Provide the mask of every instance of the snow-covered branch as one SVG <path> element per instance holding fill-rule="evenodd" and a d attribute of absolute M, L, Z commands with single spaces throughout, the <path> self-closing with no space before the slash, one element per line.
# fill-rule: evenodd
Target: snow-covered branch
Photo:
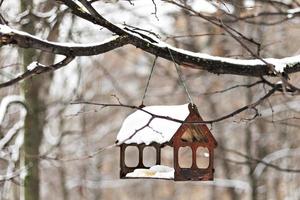
<path fill-rule="evenodd" d="M 0 129 L 3 124 L 4 119 L 8 109 L 12 104 L 19 104 L 22 106 L 20 112 L 20 120 L 16 123 L 14 125 L 4 136 L 0 141 L 0 150 L 20 131 L 20 129 L 22 129 L 24 125 L 24 121 L 27 110 L 26 106 L 24 103 L 24 101 L 23 97 L 16 95 L 10 95 L 12 96 L 7 96 L 2 99 L 0 106 Z"/>
<path fill-rule="evenodd" d="M 177 48 L 167 44 L 152 36 L 143 32 L 129 29 L 128 27 L 123 27 L 110 24 L 110 26 L 115 26 L 109 30 L 118 30 L 120 36 L 116 36 L 100 43 L 90 44 L 86 45 L 63 43 L 50 42 L 45 40 L 40 39 L 27 33 L 9 28 L 8 26 L 0 25 L 0 45 L 14 44 L 22 48 L 33 48 L 47 52 L 69 56 L 88 56 L 102 54 L 125 45 L 130 44 L 147 52 L 160 57 L 177 63 L 183 66 L 206 71 L 217 74 L 228 74 L 248 76 L 265 76 L 263 75 L 275 76 L 274 72 L 270 69 L 270 65 L 275 66 L 275 70 L 279 72 L 284 72 L 288 74 L 298 72 L 300 71 L 300 55 L 280 59 L 270 58 L 263 59 L 265 62 L 259 59 L 254 59 L 248 60 L 219 57 L 201 53 L 197 53 Z"/>
<path fill-rule="evenodd" d="M 62 43 L 52 42 L 45 40 L 40 39 L 36 37 L 25 32 L 16 30 L 9 27 L 5 25 L 0 25 L 0 46 L 5 45 L 12 44 L 22 48 L 32 48 L 36 49 L 55 54 L 70 56 L 85 56 L 96 55 L 104 53 L 124 45 L 124 44 L 128 43 L 128 39 L 125 37 L 121 37 L 115 36 L 104 41 L 97 43 L 90 44 L 86 44 L 80 45 L 82 44 Z"/>
<path fill-rule="evenodd" d="M 0 126 L 1 126 L 4 120 L 4 118 L 9 107 L 10 106 L 13 104 L 20 104 L 24 106 L 22 107 L 25 107 L 24 100 L 21 96 L 17 95 L 10 95 L 12 96 L 7 96 L 2 99 L 0 106 Z M 21 113 L 21 117 L 24 117 L 26 113 L 26 110 L 24 109 L 22 109 Z"/>

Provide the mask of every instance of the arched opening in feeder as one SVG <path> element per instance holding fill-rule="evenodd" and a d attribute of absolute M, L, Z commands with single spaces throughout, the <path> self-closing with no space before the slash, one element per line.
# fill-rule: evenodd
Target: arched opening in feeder
<path fill-rule="evenodd" d="M 173 149 L 171 146 L 167 145 L 161 149 L 161 165 L 168 166 L 174 168 L 173 164 L 173 160 L 174 156 Z"/>
<path fill-rule="evenodd" d="M 192 157 L 192 149 L 188 146 L 184 147 L 180 147 L 178 153 L 179 162 L 179 166 L 182 168 L 188 168 L 192 167 L 193 162 Z"/>
<path fill-rule="evenodd" d="M 138 166 L 139 161 L 138 157 L 139 159 L 139 152 L 137 147 L 135 146 L 128 146 L 125 151 L 125 165 L 128 167 L 134 167 Z"/>
<path fill-rule="evenodd" d="M 209 154 L 210 156 L 208 148 L 202 147 L 198 147 L 197 150 L 196 155 L 197 153 L 197 162 L 196 162 L 198 167 L 200 168 L 205 169 L 209 167 Z"/>
<path fill-rule="evenodd" d="M 190 180 L 194 181 L 209 180 L 213 180 L 213 175 L 214 171 L 213 164 L 213 151 L 217 144 L 216 141 L 205 124 L 198 124 L 192 122 L 199 122 L 203 121 L 195 105 L 189 104 L 168 106 L 153 106 L 143 107 L 143 110 L 137 110 L 125 119 L 117 137 L 117 143 L 120 147 L 120 178 L 144 178 L 167 179 L 172 179 L 176 181 L 185 181 Z M 133 156 L 125 153 L 129 147 L 134 147 L 138 149 L 138 155 L 135 155 L 139 163 L 135 166 L 127 166 L 125 162 L 127 156 Z M 172 166 L 169 161 L 166 165 L 162 165 L 162 152 L 165 147 L 171 148 L 172 152 L 171 156 Z M 153 115 L 163 116 L 168 118 L 153 117 Z M 174 120 L 179 120 L 184 123 L 180 123 Z"/>
<path fill-rule="evenodd" d="M 157 151 L 154 147 L 148 146 L 146 146 L 143 151 L 143 163 L 146 167 L 150 167 L 156 165 L 157 160 L 156 155 L 157 157 Z"/>

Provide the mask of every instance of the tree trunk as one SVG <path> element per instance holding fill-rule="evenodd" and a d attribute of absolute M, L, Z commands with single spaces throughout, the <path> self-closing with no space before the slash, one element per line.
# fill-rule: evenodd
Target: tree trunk
<path fill-rule="evenodd" d="M 39 77 L 34 77 L 24 81 L 22 87 L 22 92 L 25 98 L 25 102 L 28 106 L 28 110 L 27 114 L 25 118 L 24 133 L 24 144 L 23 161 L 23 165 L 27 167 L 27 173 L 24 179 L 24 183 L 23 194 L 21 194 L 21 199 L 22 197 L 26 200 L 39 200 L 39 169 L 38 171 L 39 161 L 37 155 L 39 155 L 39 148 L 41 140 L 42 132 L 42 120 L 43 108 L 38 96 L 39 92 Z M 24 49 L 22 52 L 23 70 L 26 70 L 26 66 L 30 64 L 36 56 L 36 52 L 32 49 Z M 22 25 L 22 30 L 35 35 L 34 25 L 33 21 L 30 20 L 29 23 Z M 23 12 L 28 9 L 31 9 L 33 5 L 33 0 L 21 0 L 21 11 Z"/>
<path fill-rule="evenodd" d="M 22 165 L 27 167 L 27 173 L 24 179 L 24 187 L 21 195 L 21 199 L 28 200 L 38 200 L 40 196 L 39 159 L 39 149 L 43 134 L 43 129 L 45 122 L 46 108 L 46 104 L 44 96 L 47 95 L 51 82 L 52 74 L 45 74 L 40 76 L 36 76 L 25 80 L 22 85 L 21 91 L 24 96 L 25 102 L 28 107 L 28 111 L 25 118 L 24 131 L 24 144 L 23 148 Z M 47 64 L 53 63 L 55 58 L 54 54 L 43 53 L 38 57 L 34 49 L 24 49 L 21 53 L 23 64 L 23 70 L 25 71 L 27 66 L 34 61 L 37 60 L 42 63 Z M 34 19 L 28 16 L 29 22 L 21 26 L 22 30 L 31 34 L 35 34 Z M 31 10 L 33 7 L 33 0 L 20 0 L 21 7 L 21 11 Z M 49 34 L 48 39 L 53 40 L 58 37 L 58 24 L 56 23 Z"/>

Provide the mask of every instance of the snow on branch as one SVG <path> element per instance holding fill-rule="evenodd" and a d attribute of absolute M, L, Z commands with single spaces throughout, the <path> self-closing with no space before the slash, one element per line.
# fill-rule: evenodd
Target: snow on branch
<path fill-rule="evenodd" d="M 21 174 L 26 172 L 26 168 L 21 168 L 21 169 L 14 171 L 10 173 L 8 173 L 5 175 L 0 175 L 0 182 L 4 182 L 8 180 L 12 179 L 21 175 Z"/>
<path fill-rule="evenodd" d="M 6 144 L 10 141 L 11 141 L 11 140 L 24 126 L 24 118 L 21 119 L 21 120 L 14 124 L 14 126 L 8 131 L 6 133 L 2 139 L 0 141 L 0 150 L 3 149 Z"/>
<path fill-rule="evenodd" d="M 0 25 L 0 46 L 5 45 L 12 44 L 22 48 L 32 48 L 36 49 L 55 54 L 70 56 L 87 56 L 101 54 L 122 46 L 127 43 L 126 37 L 114 36 L 108 39 L 98 43 L 88 44 L 59 43 L 40 39 L 39 38 L 22 31 L 15 30 L 5 25 Z"/>
<path fill-rule="evenodd" d="M 130 39 L 129 43 L 147 52 L 185 66 L 209 71 L 210 72 L 220 74 L 232 74 L 250 76 L 264 76 L 262 75 L 276 76 L 288 66 L 290 67 L 284 71 L 287 73 L 292 73 L 300 70 L 300 63 L 299 56 L 289 58 L 287 62 L 280 60 L 271 58 L 267 60 L 260 58 L 257 60 L 240 60 L 217 57 L 201 54 L 196 54 L 192 52 L 174 48 L 168 45 L 164 45 L 162 42 L 152 38 L 136 30 L 125 29 L 110 22 L 100 15 L 87 0 L 80 0 L 87 8 L 94 11 L 91 15 L 87 16 L 75 10 L 68 0 L 64 0 L 63 2 L 72 9 L 74 14 L 93 23 L 106 28 L 112 32 L 122 36 L 127 35 Z M 214 24 L 214 22 L 204 17 L 208 21 Z M 225 29 L 224 24 L 218 26 Z M 230 30 L 230 32 L 232 37 L 236 39 Z M 246 46 L 238 40 L 243 47 Z M 297 60 L 295 63 L 293 59 Z M 238 35 L 242 35 L 239 32 Z M 254 53 L 250 51 L 252 55 Z M 226 28 L 233 29 L 228 27 Z"/>
<path fill-rule="evenodd" d="M 24 106 L 22 107 L 25 107 L 24 100 L 24 98 L 18 95 L 10 95 L 12 96 L 7 96 L 2 99 L 0 106 L 0 126 L 1 126 L 4 120 L 4 118 L 9 107 L 10 106 L 13 104 L 20 104 Z M 26 109 L 22 109 L 21 113 L 21 117 L 22 116 L 24 117 L 26 113 Z"/>
<path fill-rule="evenodd" d="M 24 103 L 24 99 L 22 96 L 16 95 L 10 95 L 12 96 L 7 96 L 2 99 L 0 106 L 0 129 L 3 124 L 4 119 L 8 109 L 12 104 L 19 104 L 22 106 L 20 110 L 20 118 L 18 122 L 14 124 L 14 126 L 10 129 L 7 132 L 4 136 L 0 141 L 0 151 L 11 139 L 15 135 L 22 129 L 24 125 L 24 121 L 27 111 L 26 105 Z"/>
<path fill-rule="evenodd" d="M 264 58 L 263 60 L 259 59 L 238 59 L 215 56 L 203 53 L 198 53 L 189 51 L 174 47 L 161 41 L 149 34 L 146 36 L 150 37 L 153 42 L 151 43 L 155 46 L 169 50 L 173 53 L 178 55 L 183 54 L 187 58 L 191 59 L 191 61 L 195 60 L 195 65 L 190 67 L 198 68 L 202 68 L 197 66 L 197 62 L 207 62 L 206 65 L 210 65 L 207 63 L 212 63 L 213 66 L 218 64 L 227 66 L 231 65 L 232 67 L 237 66 L 244 67 L 245 69 L 252 66 L 253 68 L 259 66 L 263 67 L 267 65 L 264 63 L 268 63 L 274 66 L 276 71 L 280 72 L 289 71 L 288 68 L 298 66 L 296 67 L 300 67 L 300 55 L 293 56 L 280 59 L 274 58 Z M 140 34 L 140 37 L 145 34 L 139 32 L 138 36 L 136 33 L 137 38 Z M 269 75 L 272 75 L 272 72 L 270 70 Z M 187 61 L 186 65 L 190 65 Z M 186 63 L 181 63 L 184 65 Z M 201 66 L 204 68 L 205 66 Z M 148 39 L 144 38 L 142 39 Z"/>
<path fill-rule="evenodd" d="M 248 76 L 261 76 L 265 75 L 274 76 L 274 72 L 270 70 L 270 65 L 273 65 L 278 72 L 293 73 L 300 71 L 300 55 L 280 59 L 270 58 L 263 59 L 265 62 L 259 59 L 246 60 L 221 57 L 200 53 L 193 52 L 173 47 L 148 34 L 134 30 L 110 24 L 115 27 L 110 30 L 118 29 L 120 36 L 115 36 L 105 41 L 98 43 L 85 45 L 64 43 L 51 42 L 40 39 L 25 32 L 15 30 L 5 25 L 0 25 L 0 45 L 14 44 L 22 48 L 32 48 L 56 54 L 59 54 L 69 56 L 88 56 L 102 54 L 125 45 L 130 44 L 147 52 L 177 63 L 187 67 L 203 70 L 213 73 L 220 74 L 230 74 Z"/>

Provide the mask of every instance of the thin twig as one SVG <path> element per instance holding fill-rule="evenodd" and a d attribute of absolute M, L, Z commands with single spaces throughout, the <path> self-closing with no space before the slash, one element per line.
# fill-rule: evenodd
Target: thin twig
<path fill-rule="evenodd" d="M 2 88 L 7 87 L 19 82 L 32 76 L 38 74 L 40 74 L 53 71 L 65 66 L 71 62 L 74 58 L 75 57 L 66 57 L 65 59 L 58 63 L 51 65 L 47 66 L 41 65 L 43 64 L 36 63 L 36 65 L 34 69 L 31 69 L 27 70 L 23 73 L 15 78 L 3 83 L 0 83 L 0 88 Z"/>

